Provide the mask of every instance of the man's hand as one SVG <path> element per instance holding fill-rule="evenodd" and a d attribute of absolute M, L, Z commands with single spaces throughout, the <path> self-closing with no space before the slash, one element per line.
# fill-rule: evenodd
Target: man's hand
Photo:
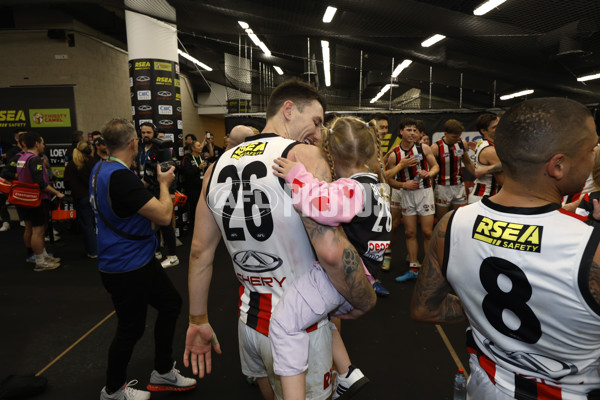
<path fill-rule="evenodd" d="M 401 187 L 405 190 L 414 190 L 419 189 L 419 182 L 412 180 L 405 182 L 403 186 Z"/>
<path fill-rule="evenodd" d="M 212 366 L 211 353 L 211 347 L 213 347 L 216 353 L 221 354 L 221 348 L 216 336 L 209 323 L 198 325 L 190 323 L 187 331 L 186 344 L 183 359 L 184 367 L 189 367 L 191 361 L 193 375 L 197 375 L 203 379 L 205 372 L 210 375 Z"/>
<path fill-rule="evenodd" d="M 160 164 L 158 164 L 157 167 L 157 181 L 160 183 L 165 183 L 169 187 L 174 180 L 175 178 L 174 170 L 175 172 L 175 168 L 176 167 L 172 166 L 166 172 L 162 172 Z"/>
<path fill-rule="evenodd" d="M 277 176 L 284 179 L 294 167 L 299 162 L 292 161 L 285 158 L 279 157 L 274 160 L 275 163 L 272 168 L 276 171 L 272 172 Z"/>
<path fill-rule="evenodd" d="M 403 169 L 414 166 L 420 161 L 417 158 L 413 157 L 407 157 L 409 158 L 404 158 L 400 161 L 399 166 L 400 164 L 400 169 Z"/>

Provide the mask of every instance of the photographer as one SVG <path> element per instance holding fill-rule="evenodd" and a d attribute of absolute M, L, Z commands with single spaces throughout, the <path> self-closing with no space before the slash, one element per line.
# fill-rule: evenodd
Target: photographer
<path fill-rule="evenodd" d="M 171 158 L 170 148 L 173 146 L 173 142 L 164 138 L 159 138 L 156 131 L 156 127 L 150 123 L 141 123 L 141 128 L 142 144 L 137 158 L 139 175 L 146 188 L 158 198 L 160 191 L 156 173 L 157 165 L 167 161 L 175 163 Z M 180 263 L 176 255 L 176 242 L 175 231 L 171 224 L 167 226 L 161 226 L 159 236 L 161 233 L 167 250 L 167 258 L 161 263 L 164 268 L 175 266 Z M 158 260 L 162 259 L 162 253 L 158 250 L 155 255 Z M 170 189 L 171 194 L 175 191 L 172 186 Z"/>
<path fill-rule="evenodd" d="M 94 150 L 93 155 L 95 162 L 99 161 L 102 159 L 107 159 L 108 155 L 107 148 L 105 141 L 100 132 L 96 131 L 92 133 L 92 141 Z"/>
<path fill-rule="evenodd" d="M 98 264 L 103 285 L 111 295 L 118 320 L 117 331 L 109 350 L 106 386 L 102 389 L 100 398 L 104 400 L 130 398 L 151 398 L 149 393 L 134 389 L 127 382 L 127 367 L 135 345 L 144 333 L 148 304 L 154 307 L 159 311 L 154 328 L 155 347 L 154 370 L 150 376 L 149 391 L 178 391 L 194 389 L 196 380 L 183 377 L 174 367 L 172 356 L 172 346 L 176 322 L 181 310 L 182 299 L 163 269 L 153 256 L 157 245 L 151 223 L 166 225 L 171 221 L 173 207 L 168 188 L 174 179 L 174 167 L 164 172 L 157 166 L 156 174 L 159 187 L 159 195 L 156 199 L 143 185 L 130 168 L 136 157 L 138 139 L 133 125 L 125 119 L 113 119 L 107 123 L 102 133 L 109 151 L 108 160 L 99 162 L 92 171 L 90 186 L 91 200 L 98 224 Z"/>
<path fill-rule="evenodd" d="M 214 144 L 214 136 L 211 132 L 207 130 L 205 138 L 205 145 L 203 146 L 202 153 L 203 157 L 208 163 L 212 163 L 216 162 L 223 152 L 223 149 L 215 145 Z"/>
<path fill-rule="evenodd" d="M 195 212 L 197 203 L 200 196 L 204 174 L 208 164 L 207 161 L 202 159 L 201 154 L 203 145 L 198 140 L 191 143 L 191 153 L 186 155 L 182 161 L 181 169 L 181 173 L 184 179 L 184 192 L 188 197 L 188 201 L 190 212 L 190 226 L 194 227 Z"/>

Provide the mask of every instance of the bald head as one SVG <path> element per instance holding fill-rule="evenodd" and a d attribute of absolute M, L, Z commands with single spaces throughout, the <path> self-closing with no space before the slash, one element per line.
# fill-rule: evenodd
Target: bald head
<path fill-rule="evenodd" d="M 241 125 L 236 125 L 231 131 L 229 135 L 229 141 L 226 150 L 228 150 L 238 145 L 244 141 L 246 137 L 251 136 L 254 134 L 251 128 L 247 126 Z"/>

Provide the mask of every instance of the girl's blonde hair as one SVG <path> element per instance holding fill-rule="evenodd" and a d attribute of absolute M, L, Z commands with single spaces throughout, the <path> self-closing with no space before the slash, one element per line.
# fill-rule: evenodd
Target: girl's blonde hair
<path fill-rule="evenodd" d="M 335 165 L 346 167 L 356 167 L 360 168 L 365 167 L 370 171 L 377 174 L 380 182 L 386 183 L 381 154 L 381 148 L 380 139 L 374 121 L 367 123 L 355 117 L 339 117 L 332 122 L 331 127 L 323 132 L 321 146 L 326 155 L 331 171 L 332 179 L 336 179 Z"/>
<path fill-rule="evenodd" d="M 592 171 L 592 177 L 594 184 L 595 189 L 600 189 L 600 146 L 597 146 L 595 150 L 595 162 Z"/>
<path fill-rule="evenodd" d="M 77 169 L 81 170 L 83 167 L 87 158 L 91 157 L 91 148 L 90 144 L 86 141 L 80 141 L 77 145 L 73 152 L 73 161 Z"/>

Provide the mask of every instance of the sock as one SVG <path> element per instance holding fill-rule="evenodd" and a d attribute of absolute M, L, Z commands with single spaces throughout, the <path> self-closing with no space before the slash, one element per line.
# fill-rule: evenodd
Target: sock
<path fill-rule="evenodd" d="M 41 254 L 35 254 L 36 265 L 40 265 L 44 263 L 44 257 L 43 253 Z"/>
<path fill-rule="evenodd" d="M 418 273 L 418 272 L 420 268 L 418 263 L 410 263 L 409 265 L 409 269 L 416 273 Z"/>
<path fill-rule="evenodd" d="M 44 258 L 48 257 L 48 252 L 47 254 L 45 247 L 43 250 L 43 253 L 42 253 L 44 257 Z"/>

